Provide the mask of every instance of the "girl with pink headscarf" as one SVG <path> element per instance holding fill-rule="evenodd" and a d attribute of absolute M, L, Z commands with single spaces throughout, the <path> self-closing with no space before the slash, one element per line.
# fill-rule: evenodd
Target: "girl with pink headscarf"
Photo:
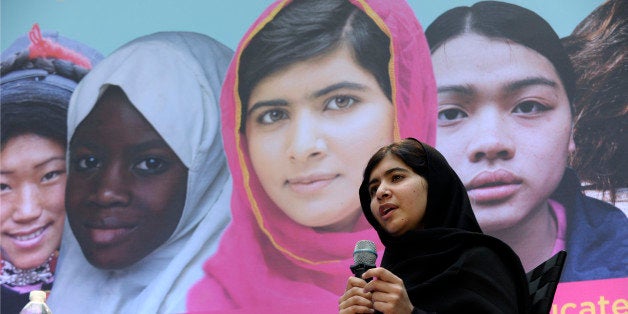
<path fill-rule="evenodd" d="M 233 220 L 223 236 L 218 251 L 204 266 L 206 276 L 188 292 L 187 307 L 189 312 L 220 312 L 253 309 L 257 312 L 333 312 L 338 310 L 337 298 L 344 290 L 356 241 L 364 239 L 377 240 L 377 235 L 362 215 L 357 192 L 362 178 L 362 171 L 371 155 L 380 147 L 398 139 L 412 136 L 431 144 L 435 143 L 436 93 L 429 52 L 422 29 L 407 2 L 382 0 L 284 1 L 273 3 L 251 27 L 242 40 L 231 63 L 221 95 L 221 105 L 223 140 L 234 184 L 231 205 Z"/>

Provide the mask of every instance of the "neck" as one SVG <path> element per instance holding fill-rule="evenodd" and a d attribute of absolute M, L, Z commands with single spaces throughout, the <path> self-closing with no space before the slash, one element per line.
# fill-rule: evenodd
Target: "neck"
<path fill-rule="evenodd" d="M 330 233 L 345 232 L 349 232 L 355 229 L 355 226 L 362 214 L 361 208 L 359 208 L 351 214 L 344 218 L 334 223 L 323 226 L 317 227 L 312 228 L 318 232 L 325 233 L 332 232 Z"/>
<path fill-rule="evenodd" d="M 502 230 L 497 230 L 489 234 L 500 239 L 510 246 L 517 254 L 520 258 L 526 272 L 530 271 L 551 257 L 557 234 L 557 225 L 556 220 L 547 201 L 546 201 L 523 220 L 514 225 Z"/>

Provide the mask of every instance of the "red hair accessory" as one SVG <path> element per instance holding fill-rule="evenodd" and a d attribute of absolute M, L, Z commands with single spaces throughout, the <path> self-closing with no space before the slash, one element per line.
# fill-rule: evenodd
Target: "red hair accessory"
<path fill-rule="evenodd" d="M 29 37 L 31 44 L 29 47 L 29 56 L 31 59 L 40 57 L 45 58 L 54 58 L 68 61 L 90 70 L 92 66 L 88 58 L 74 51 L 48 39 L 42 36 L 39 25 L 36 22 L 29 33 Z"/>

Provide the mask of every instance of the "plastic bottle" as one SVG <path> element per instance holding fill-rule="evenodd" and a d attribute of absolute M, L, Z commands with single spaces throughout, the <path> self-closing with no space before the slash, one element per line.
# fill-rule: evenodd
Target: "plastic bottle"
<path fill-rule="evenodd" d="M 29 297 L 30 302 L 26 304 L 24 308 L 20 312 L 20 314 L 52 314 L 50 309 L 45 302 L 46 298 L 46 292 L 39 290 L 35 290 L 30 292 Z"/>

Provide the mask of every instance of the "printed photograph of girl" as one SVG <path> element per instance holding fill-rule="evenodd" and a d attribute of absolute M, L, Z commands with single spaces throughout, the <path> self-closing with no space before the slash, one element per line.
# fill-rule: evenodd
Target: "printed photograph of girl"
<path fill-rule="evenodd" d="M 81 82 L 72 98 L 68 113 L 69 164 L 66 194 L 68 224 L 65 230 L 59 260 L 58 275 L 48 303 L 57 313 L 71 313 L 83 308 L 100 313 L 172 313 L 184 311 L 186 290 L 202 276 L 201 263 L 215 251 L 219 237 L 229 219 L 228 207 L 231 183 L 220 135 L 219 91 L 233 51 L 205 35 L 187 32 L 162 32 L 139 38 L 125 45 L 106 58 Z"/>
<path fill-rule="evenodd" d="M 65 213 L 64 197 L 66 181 L 66 117 L 71 95 L 77 84 L 82 78 L 103 56 L 95 49 L 51 31 L 42 32 L 36 23 L 27 35 L 18 39 L 2 53 L 0 87 L 1 137 L 0 160 L 0 192 L 1 218 L 0 253 L 2 266 L 0 277 L 2 292 L 0 313 L 18 313 L 29 300 L 29 292 L 33 290 L 49 291 L 54 283 L 59 248 L 64 227 Z"/>
<path fill-rule="evenodd" d="M 344 288 L 355 243 L 362 239 L 377 239 L 377 235 L 362 215 L 357 192 L 361 181 L 363 166 L 377 149 L 402 136 L 414 136 L 428 142 L 435 141 L 436 95 L 428 47 L 416 17 L 405 1 L 334 1 L 277 1 L 262 14 L 244 37 L 236 52 L 224 85 L 221 102 L 224 143 L 234 183 L 231 207 L 233 220 L 222 239 L 219 251 L 203 265 L 207 276 L 193 287 L 188 297 L 188 312 L 199 312 L 254 309 L 258 312 L 337 311 L 337 299 Z M 260 284 L 261 289 L 249 289 L 251 279 Z"/>
<path fill-rule="evenodd" d="M 431 48 L 433 65 L 438 87 L 439 106 L 437 147 L 452 165 L 467 188 L 475 214 L 483 231 L 504 241 L 518 253 L 527 272 L 561 250 L 567 250 L 568 256 L 562 275 L 562 282 L 624 277 L 628 275 L 627 217 L 618 209 L 604 202 L 586 196 L 582 193 L 579 180 L 568 164 L 569 157 L 576 148 L 573 137 L 575 75 L 570 61 L 558 37 L 549 24 L 534 12 L 513 4 L 485 0 L 468 7 L 458 7 L 443 13 L 427 28 L 426 35 Z"/>

